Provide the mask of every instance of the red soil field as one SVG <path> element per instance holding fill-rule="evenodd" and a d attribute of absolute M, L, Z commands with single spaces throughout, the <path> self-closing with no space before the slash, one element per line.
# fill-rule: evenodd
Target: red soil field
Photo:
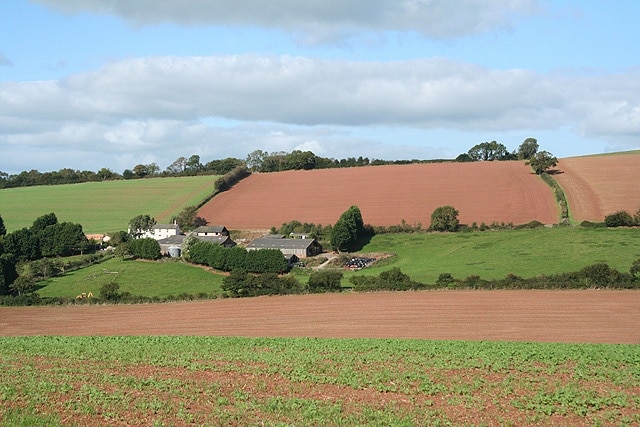
<path fill-rule="evenodd" d="M 375 166 L 352 168 L 254 174 L 235 185 L 232 189 L 213 198 L 197 213 L 211 224 L 219 224 L 236 230 L 264 230 L 294 220 L 325 225 L 334 224 L 342 213 L 354 204 L 360 208 L 365 223 L 380 226 L 399 225 L 403 219 L 410 225 L 421 223 L 425 228 L 429 226 L 431 213 L 439 206 L 452 205 L 458 210 L 461 223 L 501 222 L 519 224 L 535 220 L 548 224 L 559 222 L 558 211 L 550 188 L 521 161 L 449 163 Z"/>
<path fill-rule="evenodd" d="M 549 290 L 497 291 L 439 291 L 324 294 L 212 300 L 206 301 L 140 305 L 68 306 L 60 307 L 0 307 L 0 336 L 65 335 L 185 335 L 220 336 L 282 337 L 399 338 L 454 340 L 471 340 L 639 344 L 640 340 L 640 291 L 581 290 L 553 291 Z"/>
<path fill-rule="evenodd" d="M 640 209 L 640 152 L 632 153 L 581 157 L 561 159 L 558 165 L 559 174 L 553 175 L 565 192 L 572 216 L 575 221 L 603 221 L 605 216 L 624 209 L 632 215 Z"/>

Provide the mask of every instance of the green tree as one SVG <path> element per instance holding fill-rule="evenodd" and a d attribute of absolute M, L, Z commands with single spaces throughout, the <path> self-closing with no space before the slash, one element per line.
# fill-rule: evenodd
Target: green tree
<path fill-rule="evenodd" d="M 0 237 L 5 236 L 7 232 L 4 222 L 1 215 L 0 216 Z"/>
<path fill-rule="evenodd" d="M 229 275 L 223 279 L 222 286 L 222 290 L 228 293 L 229 296 L 234 297 L 240 297 L 249 295 L 249 279 L 248 274 L 245 270 L 241 269 L 237 269 L 231 271 Z"/>
<path fill-rule="evenodd" d="M 156 220 L 146 213 L 145 215 L 139 215 L 133 218 L 129 222 L 129 234 L 134 238 L 139 238 L 148 231 L 150 231 L 156 224 Z"/>
<path fill-rule="evenodd" d="M 22 228 L 6 235 L 3 240 L 3 244 L 5 253 L 13 254 L 18 261 L 35 260 L 41 258 L 39 239 L 37 237 L 29 228 Z"/>
<path fill-rule="evenodd" d="M 630 273 L 634 280 L 639 281 L 640 281 L 640 259 L 636 259 L 633 263 L 630 269 Z"/>
<path fill-rule="evenodd" d="M 39 288 L 36 282 L 33 278 L 25 276 L 18 276 L 9 287 L 10 293 L 14 295 L 21 296 L 29 294 L 34 292 Z"/>
<path fill-rule="evenodd" d="M 307 284 L 309 292 L 313 293 L 328 292 L 338 292 L 342 290 L 341 281 L 343 277 L 342 271 L 328 270 L 317 270 L 312 272 L 308 280 Z"/>
<path fill-rule="evenodd" d="M 538 151 L 534 156 L 527 160 L 525 164 L 530 165 L 536 174 L 540 175 L 558 164 L 559 160 L 550 153 L 546 151 Z"/>
<path fill-rule="evenodd" d="M 37 234 L 45 229 L 50 226 L 54 225 L 58 223 L 58 219 L 54 213 L 48 213 L 50 214 L 43 215 L 37 218 L 33 223 L 31 230 L 34 234 Z"/>
<path fill-rule="evenodd" d="M 88 247 L 89 243 L 80 224 L 65 222 L 48 226 L 37 234 L 40 244 L 41 254 L 45 257 L 68 256 L 81 253 Z"/>
<path fill-rule="evenodd" d="M 474 161 L 483 161 L 506 160 L 511 158 L 510 154 L 505 146 L 494 141 L 477 144 L 468 151 L 468 156 Z"/>
<path fill-rule="evenodd" d="M 100 288 L 100 297 L 105 300 L 113 302 L 119 300 L 121 295 L 119 292 L 120 286 L 115 282 L 109 282 L 105 284 Z"/>
<path fill-rule="evenodd" d="M 342 251 L 352 250 L 360 238 L 364 237 L 366 233 L 360 209 L 354 205 L 344 212 L 333 227 L 330 242 L 333 250 Z"/>
<path fill-rule="evenodd" d="M 276 249 L 262 249 L 258 250 L 247 251 L 245 262 L 244 264 L 246 271 L 253 273 L 282 273 L 287 271 L 288 267 L 287 262 L 280 250 Z"/>
<path fill-rule="evenodd" d="M 2 254 L 0 257 L 0 295 L 6 295 L 10 293 L 10 287 L 15 280 L 17 279 L 18 275 L 17 271 L 14 257 L 10 254 Z"/>
<path fill-rule="evenodd" d="M 430 229 L 436 231 L 448 231 L 452 232 L 457 231 L 459 224 L 458 216 L 459 212 L 455 208 L 451 206 L 441 206 L 434 210 L 431 216 L 431 222 Z"/>
<path fill-rule="evenodd" d="M 527 160 L 533 158 L 538 151 L 539 147 L 538 141 L 534 138 L 526 138 L 523 142 L 519 147 L 517 152 L 517 156 L 519 160 Z"/>
<path fill-rule="evenodd" d="M 203 167 L 201 163 L 200 162 L 200 157 L 201 156 L 193 154 L 195 155 L 190 156 L 188 160 L 186 161 L 185 166 L 185 172 L 190 175 L 195 175 L 203 169 Z"/>
<path fill-rule="evenodd" d="M 161 256 L 161 248 L 159 243 L 155 239 L 151 238 L 132 239 L 127 245 L 131 253 L 134 257 L 139 258 L 153 260 L 159 259 Z"/>
<path fill-rule="evenodd" d="M 182 231 L 189 231 L 201 226 L 207 225 L 207 220 L 196 215 L 198 210 L 197 206 L 188 206 L 183 209 L 179 214 L 172 219 L 172 221 L 175 221 Z"/>

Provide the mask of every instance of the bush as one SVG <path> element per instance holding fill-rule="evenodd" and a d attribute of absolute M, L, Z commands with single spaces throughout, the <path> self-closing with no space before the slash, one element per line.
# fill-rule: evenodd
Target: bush
<path fill-rule="evenodd" d="M 316 293 L 341 291 L 341 281 L 343 277 L 343 273 L 341 271 L 329 270 L 318 270 L 311 273 L 307 284 L 309 292 Z"/>
<path fill-rule="evenodd" d="M 607 227 L 626 227 L 635 225 L 634 219 L 627 211 L 621 210 L 623 211 L 618 211 L 612 214 L 605 216 L 604 221 Z"/>
<path fill-rule="evenodd" d="M 127 245 L 130 252 L 134 257 L 139 258 L 154 260 L 161 258 L 161 248 L 159 243 L 155 239 L 151 238 L 142 238 L 140 239 L 134 239 L 130 241 Z"/>
<path fill-rule="evenodd" d="M 103 285 L 100 289 L 100 297 L 107 301 L 114 302 L 120 299 L 121 295 L 119 292 L 119 285 L 115 282 L 110 282 Z"/>
<path fill-rule="evenodd" d="M 596 222 L 586 221 L 582 221 L 580 224 L 580 226 L 587 228 L 605 228 L 607 227 L 605 223 L 603 222 Z"/>

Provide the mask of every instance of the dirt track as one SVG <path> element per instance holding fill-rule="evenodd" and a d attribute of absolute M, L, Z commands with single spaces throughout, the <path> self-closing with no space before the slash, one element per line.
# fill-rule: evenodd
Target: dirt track
<path fill-rule="evenodd" d="M 218 300 L 150 305 L 43 307 L 0 307 L 0 336 L 59 335 L 188 335 L 280 337 L 302 336 L 309 337 L 354 337 L 525 341 L 548 342 L 640 343 L 640 291 L 439 291 L 359 294 L 355 293 Z"/>

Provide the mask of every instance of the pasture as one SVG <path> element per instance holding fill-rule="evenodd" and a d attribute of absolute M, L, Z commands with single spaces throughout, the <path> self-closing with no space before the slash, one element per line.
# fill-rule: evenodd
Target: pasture
<path fill-rule="evenodd" d="M 119 258 L 113 258 L 104 262 L 83 269 L 70 272 L 63 276 L 50 278 L 45 282 L 46 286 L 37 291 L 41 297 L 66 297 L 73 298 L 79 294 L 92 292 L 95 296 L 99 295 L 100 288 L 106 283 L 115 282 L 120 286 L 119 292 L 130 292 L 132 295 L 163 298 L 172 295 L 186 294 L 195 295 L 202 293 L 211 294 L 220 294 L 223 275 L 210 273 L 203 269 L 186 263 L 165 261 L 161 262 L 135 261 L 133 260 L 123 261 Z"/>
<path fill-rule="evenodd" d="M 388 252 L 396 255 L 378 267 L 374 266 L 358 272 L 345 274 L 347 278 L 354 274 L 377 274 L 392 267 L 398 267 L 415 281 L 433 284 L 441 273 L 451 273 L 455 278 L 463 279 L 471 275 L 478 275 L 485 279 L 500 279 L 511 273 L 526 278 L 542 275 L 576 271 L 596 263 L 606 263 L 622 272 L 627 272 L 635 259 L 640 259 L 640 228 L 594 229 L 579 227 L 559 227 L 527 230 L 508 230 L 465 233 L 440 233 L 386 234 L 374 236 L 370 243 L 363 248 L 363 253 Z"/>
<path fill-rule="evenodd" d="M 351 425 L 369 426 L 458 425 L 634 425 L 640 423 L 640 348 L 636 345 L 565 344 L 359 339 L 172 337 L 56 337 L 0 338 L 0 401 L 0 424 L 51 426 L 74 425 L 271 425 L 328 426 Z"/>
<path fill-rule="evenodd" d="M 86 234 L 108 233 L 120 230 L 126 230 L 130 219 L 141 214 L 149 214 L 159 222 L 168 222 L 172 216 L 180 212 L 184 207 L 198 204 L 213 193 L 216 176 L 198 176 L 194 177 L 162 178 L 93 182 L 53 186 L 42 186 L 4 189 L 0 190 L 0 212 L 8 232 L 31 226 L 36 217 L 53 212 L 60 222 L 71 222 L 81 224 Z"/>

